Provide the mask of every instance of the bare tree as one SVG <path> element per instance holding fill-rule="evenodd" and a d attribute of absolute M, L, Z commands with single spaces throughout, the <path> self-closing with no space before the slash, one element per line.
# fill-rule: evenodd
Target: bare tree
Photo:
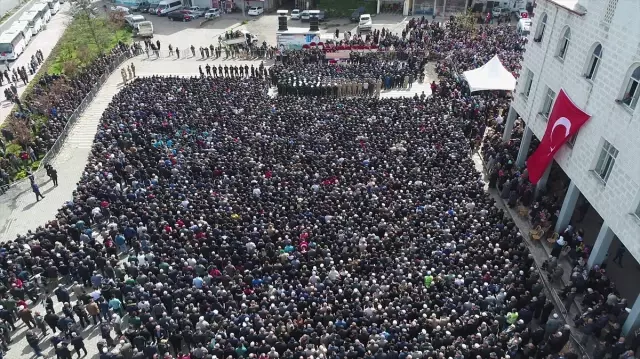
<path fill-rule="evenodd" d="M 89 36 L 89 38 L 97 48 L 99 53 L 103 53 L 105 49 L 105 45 L 101 39 L 99 26 L 101 25 L 97 18 L 100 16 L 99 11 L 94 5 L 91 0 L 77 0 L 72 3 L 69 13 L 74 21 L 76 26 L 82 27 Z"/>
<path fill-rule="evenodd" d="M 31 142 L 32 136 L 28 120 L 14 117 L 12 117 L 8 125 L 9 129 L 14 135 L 14 142 L 20 145 L 25 150 Z"/>

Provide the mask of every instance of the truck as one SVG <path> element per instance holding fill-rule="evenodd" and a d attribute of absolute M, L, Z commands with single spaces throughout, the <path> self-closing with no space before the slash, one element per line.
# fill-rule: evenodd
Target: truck
<path fill-rule="evenodd" d="M 237 31 L 227 33 L 219 37 L 219 41 L 222 45 L 227 46 L 241 44 L 246 44 L 249 42 L 254 43 L 258 41 L 257 37 L 249 32 L 245 30 L 235 30 Z"/>

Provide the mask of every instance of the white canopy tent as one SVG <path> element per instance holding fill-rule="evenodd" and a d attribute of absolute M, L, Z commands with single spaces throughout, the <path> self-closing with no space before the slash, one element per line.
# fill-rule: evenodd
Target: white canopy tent
<path fill-rule="evenodd" d="M 492 59 L 482 66 L 476 69 L 463 72 L 463 76 L 469 84 L 470 90 L 472 92 L 488 90 L 506 90 L 511 91 L 515 90 L 516 80 L 512 73 L 507 70 L 502 64 L 497 55 L 495 55 Z"/>

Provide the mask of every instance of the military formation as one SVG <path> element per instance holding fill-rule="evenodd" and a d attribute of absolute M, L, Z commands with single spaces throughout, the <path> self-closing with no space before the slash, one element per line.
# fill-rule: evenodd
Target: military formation
<path fill-rule="evenodd" d="M 278 80 L 277 85 L 278 95 L 309 96 L 313 96 L 318 97 L 322 96 L 329 97 L 379 97 L 382 89 L 383 83 L 381 79 L 332 79 L 332 82 L 325 82 L 318 78 L 316 81 L 292 76 L 284 78 Z"/>

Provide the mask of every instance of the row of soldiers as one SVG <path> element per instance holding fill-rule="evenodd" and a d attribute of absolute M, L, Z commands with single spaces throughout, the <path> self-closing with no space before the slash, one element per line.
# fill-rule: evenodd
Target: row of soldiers
<path fill-rule="evenodd" d="M 277 90 L 279 95 L 307 96 L 344 97 L 379 97 L 381 92 L 383 83 L 381 79 L 334 79 L 334 82 L 330 83 L 325 82 L 319 79 L 315 81 L 293 77 L 289 77 L 280 80 L 277 84 Z"/>

